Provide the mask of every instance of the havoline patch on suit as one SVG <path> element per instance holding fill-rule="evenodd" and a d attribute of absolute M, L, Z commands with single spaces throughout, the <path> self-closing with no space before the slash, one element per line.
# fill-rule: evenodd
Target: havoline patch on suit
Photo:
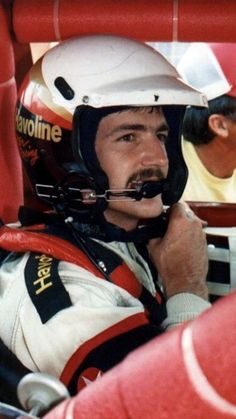
<path fill-rule="evenodd" d="M 27 289 L 30 297 L 41 319 L 42 323 L 46 323 L 51 318 L 58 312 L 63 309 L 70 307 L 72 304 L 69 294 L 66 290 L 62 282 L 58 272 L 58 268 L 59 260 L 47 255 L 31 253 L 26 264 L 25 271 L 25 280 Z"/>

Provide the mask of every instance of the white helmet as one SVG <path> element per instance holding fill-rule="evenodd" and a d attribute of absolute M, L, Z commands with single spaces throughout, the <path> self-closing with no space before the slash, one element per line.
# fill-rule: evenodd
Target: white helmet
<path fill-rule="evenodd" d="M 145 44 L 122 37 L 102 35 L 92 35 L 67 40 L 59 44 L 49 51 L 34 65 L 24 81 L 20 91 L 16 117 L 16 129 L 21 155 L 29 177 L 37 195 L 53 204 L 63 195 L 61 185 L 67 183 L 67 193 L 63 196 L 65 200 L 72 200 L 72 189 L 85 188 L 94 189 L 96 193 L 100 193 L 108 187 L 106 175 L 102 171 L 95 155 L 94 141 L 99 120 L 108 112 L 114 112 L 114 107 L 180 105 L 206 106 L 207 102 L 205 96 L 184 83 L 175 69 L 160 53 Z M 176 180 L 172 189 L 177 191 L 171 201 L 176 201 L 181 194 L 180 190 L 185 183 L 186 172 L 175 132 L 175 140 L 172 145 L 174 173 L 170 176 Z M 96 120 L 91 134 L 91 118 L 83 118 L 83 113 L 90 110 Z M 76 188 L 72 188 L 72 181 L 70 176 L 72 172 L 77 175 Z M 68 206 L 76 209 L 79 205 L 77 199 Z M 176 174 L 182 173 L 180 180 Z"/>
<path fill-rule="evenodd" d="M 180 81 L 176 70 L 165 58 L 150 47 L 144 44 L 124 38 L 113 36 L 89 36 L 81 38 L 72 39 L 63 43 L 49 51 L 42 60 L 42 74 L 45 82 L 52 95 L 53 102 L 65 108 L 72 114 L 77 106 L 85 104 L 97 108 L 109 106 L 124 105 L 140 106 L 161 105 L 187 105 L 205 106 L 204 98 Z M 71 93 L 66 93 L 67 84 Z M 63 80 L 66 82 L 64 87 Z"/>

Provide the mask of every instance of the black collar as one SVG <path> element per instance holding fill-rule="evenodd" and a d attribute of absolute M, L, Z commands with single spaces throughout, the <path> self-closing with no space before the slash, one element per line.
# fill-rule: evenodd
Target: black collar
<path fill-rule="evenodd" d="M 127 232 L 127 231 L 117 226 L 106 221 L 103 214 L 96 214 L 96 217 L 86 215 L 76 216 L 73 221 L 73 226 L 81 235 L 93 238 L 107 242 L 115 241 L 140 243 L 145 242 L 152 238 L 161 237 L 165 234 L 167 227 L 167 221 L 166 214 L 163 213 L 158 217 L 149 221 L 147 224 L 140 225 L 132 231 Z M 65 224 L 66 217 L 55 212 L 42 212 L 26 207 L 20 207 L 18 218 L 20 222 L 23 226 L 28 226 L 41 223 L 49 225 L 53 228 L 60 229 L 64 232 L 67 230 Z"/>

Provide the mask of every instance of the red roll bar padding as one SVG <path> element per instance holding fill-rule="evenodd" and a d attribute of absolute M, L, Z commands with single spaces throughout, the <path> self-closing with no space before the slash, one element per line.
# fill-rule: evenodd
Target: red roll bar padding
<path fill-rule="evenodd" d="M 236 0 L 222 0 L 218 1 L 206 0 L 193 1 L 189 0 L 137 0 L 133 1 L 121 0 L 117 1 L 111 0 L 91 0 L 87 1 L 81 0 L 15 0 L 13 4 L 13 29 L 18 42 L 44 42 L 61 40 L 72 36 L 96 33 L 109 33 L 128 36 L 145 41 L 197 41 L 232 42 L 236 41 L 235 23 L 236 19 Z"/>
<path fill-rule="evenodd" d="M 218 202 L 193 201 L 192 201 L 187 201 L 188 204 L 198 217 L 203 220 L 207 221 L 209 227 L 234 227 L 236 224 L 236 203 Z"/>
<path fill-rule="evenodd" d="M 47 414 L 44 419 L 85 419 L 89 418 L 98 419 L 197 419 L 201 418 L 214 419 L 228 419 L 236 417 L 236 359 L 235 355 L 236 335 L 236 293 L 219 300 L 208 310 L 195 320 L 157 338 L 130 354 L 124 361 L 84 389 L 73 398 L 66 401 Z"/>
<path fill-rule="evenodd" d="M 14 113 L 16 98 L 16 85 L 14 75 L 15 68 L 14 65 L 14 57 L 12 45 L 9 32 L 7 15 L 2 5 L 0 3 L 0 54 L 1 58 L 0 75 L 0 175 L 0 218 L 5 222 L 15 221 L 17 217 L 18 207 L 23 203 L 23 190 L 21 164 L 14 133 L 15 119 Z"/>

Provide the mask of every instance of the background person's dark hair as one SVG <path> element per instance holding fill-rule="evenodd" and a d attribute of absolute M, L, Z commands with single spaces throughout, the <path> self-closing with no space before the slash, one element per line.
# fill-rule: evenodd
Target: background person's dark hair
<path fill-rule="evenodd" d="M 207 144 L 213 139 L 215 135 L 208 126 L 208 119 L 211 114 L 220 114 L 226 116 L 232 120 L 236 122 L 236 99 L 227 95 L 223 95 L 214 99 L 213 99 L 208 102 L 210 108 L 206 108 L 188 107 L 186 110 L 183 123 L 183 129 L 182 131 L 184 139 L 190 142 L 195 145 L 203 144 Z"/>

